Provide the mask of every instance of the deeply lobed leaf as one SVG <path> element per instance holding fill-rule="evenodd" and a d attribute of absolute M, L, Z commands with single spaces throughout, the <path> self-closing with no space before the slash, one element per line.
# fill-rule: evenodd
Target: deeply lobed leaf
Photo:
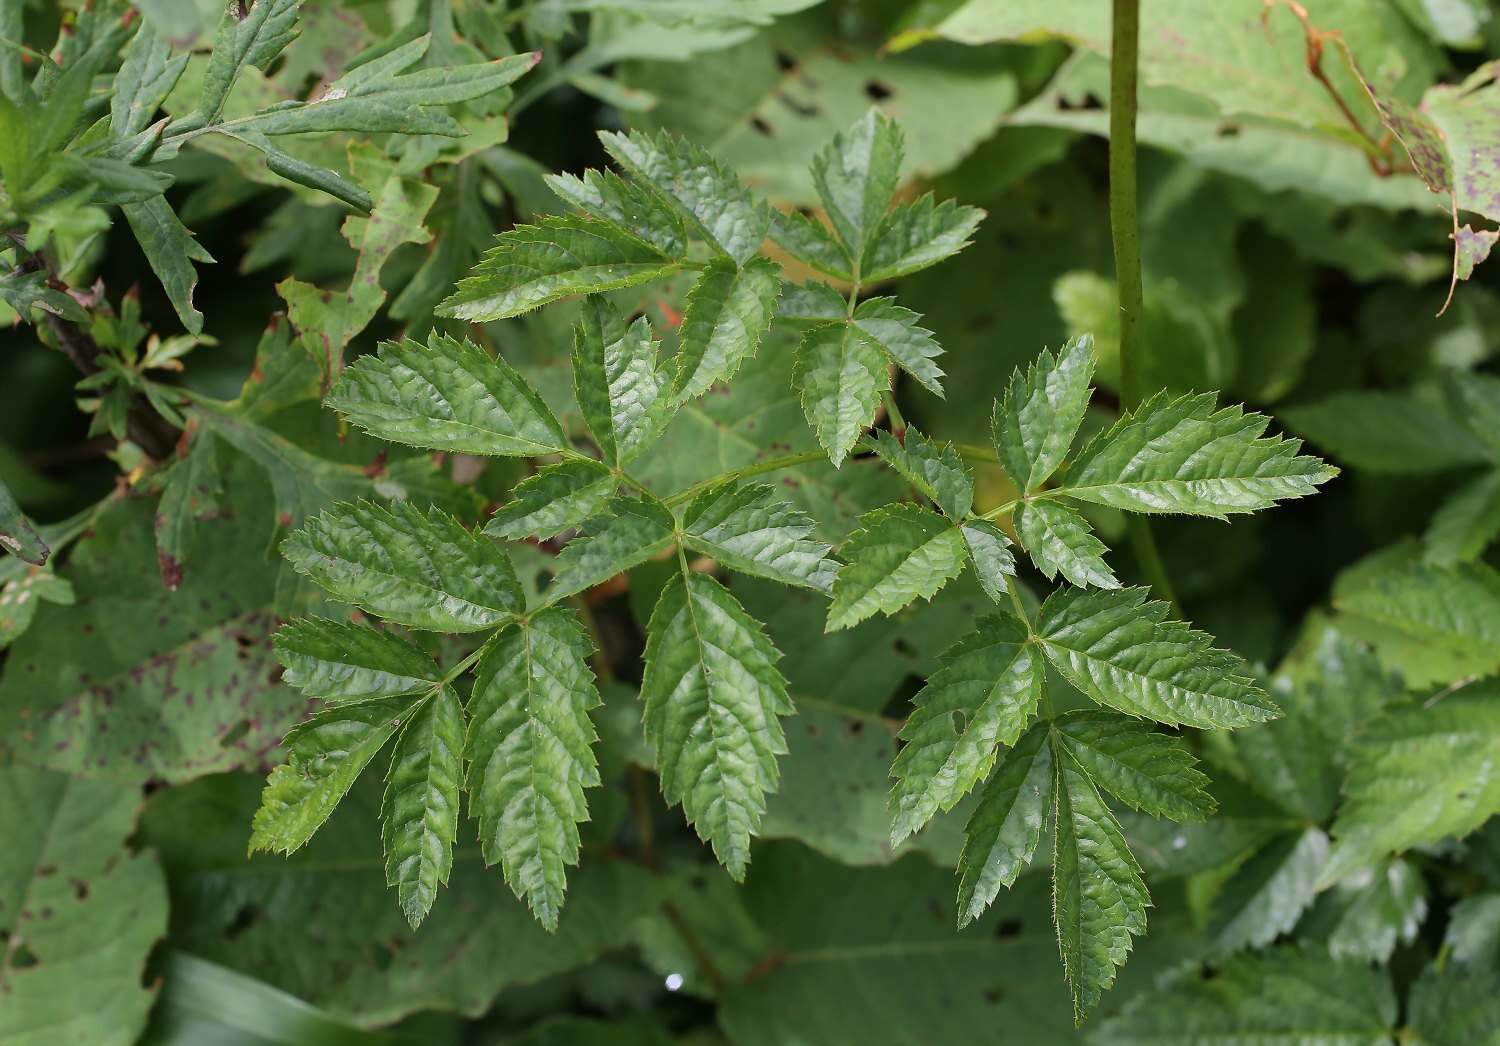
<path fill-rule="evenodd" d="M 834 582 L 826 629 L 836 631 L 859 623 L 877 612 L 892 615 L 917 598 L 929 599 L 961 572 L 965 563 L 965 545 L 961 531 L 943 517 L 913 505 L 897 503 L 872 511 L 862 518 L 862 526 L 840 550 L 845 561 Z"/>
<path fill-rule="evenodd" d="M 469 725 L 464 747 L 471 812 L 477 814 L 486 864 L 501 863 L 508 884 L 547 929 L 555 931 L 564 900 L 567 866 L 577 865 L 580 841 L 577 824 L 589 819 L 584 790 L 600 783 L 593 746 L 597 736 L 588 712 L 600 702 L 588 658 L 594 648 L 574 613 L 556 606 L 537 612 L 527 621 L 508 626 L 478 664 L 469 705 Z"/>
<path fill-rule="evenodd" d="M 433 507 L 425 513 L 404 501 L 385 507 L 359 502 L 338 504 L 313 517 L 283 542 L 282 551 L 294 567 L 342 602 L 351 603 L 387 619 L 416 628 L 442 632 L 471 632 L 499 625 L 522 610 L 524 599 L 513 568 L 505 553 L 493 543 L 466 530 L 455 518 Z"/>
<path fill-rule="evenodd" d="M 1064 588 L 1053 593 L 1042 606 L 1035 624 L 1036 635 L 1051 662 L 1068 681 L 1098 703 L 1169 725 L 1185 725 L 1203 728 L 1231 728 L 1272 719 L 1279 713 L 1274 704 L 1245 672 L 1244 662 L 1231 652 L 1211 647 L 1211 637 L 1169 617 L 1167 604 L 1148 600 L 1148 590 L 1141 588 L 1091 592 Z"/>
<path fill-rule="evenodd" d="M 657 753 L 663 794 L 670 804 L 682 803 L 685 815 L 736 880 L 743 878 L 750 859 L 750 840 L 759 828 L 768 795 L 776 790 L 779 777 L 776 758 L 788 750 L 779 717 L 794 712 L 783 677 L 776 665 L 781 656 L 757 623 L 722 585 L 707 575 L 692 573 L 674 577 L 662 591 L 648 625 L 642 697 L 645 702 L 644 727 Z"/>
<path fill-rule="evenodd" d="M 494 245 L 437 310 L 440 315 L 477 323 L 515 316 L 564 297 L 621 289 L 665 277 L 680 268 L 680 263 L 651 244 L 608 223 L 592 218 L 568 215 L 544 217 L 537 225 L 520 226 L 500 235 Z"/>
<path fill-rule="evenodd" d="M 913 710 L 899 734 L 904 743 L 891 768 L 896 782 L 891 794 L 893 847 L 924 826 L 938 810 L 948 810 L 990 773 L 999 746 L 1013 746 L 1035 712 L 1044 684 L 1044 661 L 1031 643 L 1026 625 L 1009 614 L 981 618 L 977 629 L 943 654 L 939 667 L 913 699 Z"/>
<path fill-rule="evenodd" d="M 360 357 L 344 370 L 324 402 L 376 437 L 423 448 L 481 455 L 528 456 L 559 452 L 568 446 L 562 428 L 541 397 L 513 367 L 470 342 L 431 333 L 425 347 L 412 340 L 382 343 L 377 354 Z"/>
<path fill-rule="evenodd" d="M 1071 497 L 1117 508 L 1146 513 L 1182 513 L 1219 518 L 1269 507 L 1279 500 L 1306 496 L 1338 472 L 1315 457 L 1299 455 L 1300 440 L 1262 436 L 1270 419 L 1234 406 L 1217 409 L 1212 393 L 1170 399 L 1162 392 L 1125 416 L 1083 448 L 1058 483 Z"/>

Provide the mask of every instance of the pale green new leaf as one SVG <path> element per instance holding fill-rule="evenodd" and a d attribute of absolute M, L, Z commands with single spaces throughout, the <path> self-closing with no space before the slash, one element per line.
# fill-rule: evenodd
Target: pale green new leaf
<path fill-rule="evenodd" d="M 680 269 L 680 263 L 645 241 L 597 219 L 572 215 L 545 216 L 537 225 L 520 226 L 501 234 L 488 252 L 438 308 L 437 314 L 473 322 L 487 322 L 521 314 L 567 296 L 627 288 L 664 277 Z"/>
<path fill-rule="evenodd" d="M 964 845 L 959 861 L 958 924 L 961 929 L 980 916 L 996 897 L 1001 887 L 1010 887 L 1033 858 L 1040 842 L 1044 823 L 1052 813 L 1054 772 L 1049 723 L 1039 721 L 1005 754 L 983 791 L 966 827 Z"/>
<path fill-rule="evenodd" d="M 976 208 L 959 206 L 953 200 L 937 204 L 929 192 L 911 203 L 900 203 L 886 215 L 872 234 L 863 252 L 860 271 L 862 279 L 867 284 L 911 274 L 944 260 L 966 247 L 985 212 Z"/>
<path fill-rule="evenodd" d="M 893 361 L 933 394 L 941 398 L 944 394 L 941 380 L 945 373 L 933 362 L 942 352 L 931 331 L 918 325 L 922 317 L 918 313 L 895 304 L 895 298 L 869 298 L 858 305 L 851 321 L 853 326 L 877 343 Z"/>
<path fill-rule="evenodd" d="M 498 625 L 523 609 L 523 596 L 513 568 L 505 553 L 494 543 L 465 529 L 456 519 L 433 507 L 425 513 L 407 502 L 396 502 L 387 507 L 362 502 L 338 504 L 311 518 L 283 542 L 282 551 L 295 568 L 340 600 L 401 624 L 439 632 L 472 632 Z"/>
<path fill-rule="evenodd" d="M 599 137 L 606 150 L 628 172 L 653 186 L 687 219 L 704 240 L 741 266 L 756 255 L 769 232 L 770 208 L 762 201 L 757 201 L 737 177 L 699 145 L 664 133 L 655 137 L 636 131 L 628 133 L 601 132 Z"/>
<path fill-rule="evenodd" d="M 1235 654 L 1211 646 L 1212 638 L 1169 616 L 1168 604 L 1148 600 L 1149 590 L 1140 588 L 1096 592 L 1064 588 L 1053 593 L 1042 606 L 1035 625 L 1036 635 L 1052 663 L 1069 682 L 1095 701 L 1131 715 L 1145 717 L 1169 725 L 1185 725 L 1208 729 L 1238 727 L 1275 718 L 1279 710 L 1247 674 L 1245 663 Z"/>
<path fill-rule="evenodd" d="M 1389 855 L 1472 832 L 1500 810 L 1500 780 L 1493 771 L 1500 759 L 1500 685 L 1490 681 L 1470 686 L 1434 702 L 1414 703 L 1393 710 L 1364 729 L 1349 763 L 1344 802 L 1332 829 L 1336 844 L 1319 884 L 1329 885 L 1353 871 L 1373 865 Z"/>
<path fill-rule="evenodd" d="M 814 158 L 811 165 L 812 180 L 832 224 L 852 257 L 861 257 L 871 234 L 887 210 L 898 186 L 904 146 L 901 130 L 893 120 L 873 108 L 851 126 L 835 136 Z"/>
<path fill-rule="evenodd" d="M 261 805 L 254 816 L 249 847 L 251 853 L 262 850 L 290 854 L 309 841 L 334 810 L 369 763 L 403 724 L 414 703 L 411 697 L 388 697 L 339 705 L 321 711 L 291 730 L 281 742 L 288 760 L 272 770 L 262 793 Z"/>
<path fill-rule="evenodd" d="M 591 525 L 583 535 L 570 542 L 554 562 L 555 577 L 546 594 L 551 602 L 588 589 L 663 552 L 671 545 L 675 535 L 675 524 L 670 511 L 653 498 L 617 497 L 606 507 L 608 515 Z"/>
<path fill-rule="evenodd" d="M 863 432 L 872 424 L 882 393 L 891 387 L 886 357 L 879 345 L 848 324 L 834 321 L 808 330 L 798 346 L 792 377 L 793 386 L 798 392 L 804 413 L 835 467 L 840 466 Z"/>
<path fill-rule="evenodd" d="M 672 402 L 664 393 L 668 378 L 657 366 L 657 350 L 648 320 L 643 316 L 627 327 L 619 312 L 602 297 L 589 297 L 582 304 L 580 321 L 575 328 L 572 361 L 576 399 L 606 463 L 617 466 L 626 463 L 661 433 L 672 416 Z"/>
<path fill-rule="evenodd" d="M 1446 499 L 1432 516 L 1425 534 L 1425 561 L 1436 566 L 1449 566 L 1478 559 L 1489 545 L 1500 535 L 1500 470 L 1493 470 L 1471 480 Z"/>
<path fill-rule="evenodd" d="M 465 745 L 471 813 L 477 813 L 486 863 L 501 863 L 508 884 L 547 929 L 555 931 L 564 900 L 567 866 L 577 865 L 580 842 L 577 824 L 589 819 L 584 790 L 600 783 L 593 746 L 597 737 L 588 711 L 599 704 L 598 690 L 587 660 L 594 648 L 574 613 L 554 606 L 536 613 L 526 622 L 507 627 L 481 661 L 469 705 L 469 727 Z"/>
<path fill-rule="evenodd" d="M 1118 590 L 1120 584 L 1103 557 L 1107 549 L 1095 536 L 1084 517 L 1065 505 L 1053 500 L 1038 500 L 1018 503 L 1013 515 L 1017 537 L 1037 568 L 1050 581 L 1060 574 L 1074 585 Z"/>
<path fill-rule="evenodd" d="M 486 534 L 503 538 L 534 537 L 545 540 L 582 525 L 605 509 L 616 491 L 616 476 L 605 466 L 590 459 L 573 458 L 543 468 L 520 482 L 512 489 L 512 500 L 491 517 L 484 530 Z"/>
<path fill-rule="evenodd" d="M 1269 507 L 1280 500 L 1313 494 L 1317 486 L 1337 475 L 1337 470 L 1312 456 L 1299 456 L 1300 440 L 1261 436 L 1270 420 L 1261 414 L 1246 414 L 1237 406 L 1217 409 L 1213 394 L 1188 395 L 1174 400 L 1161 392 L 1092 440 L 1072 462 L 1058 483 L 1070 497 L 1127 510 L 1150 513 L 1181 513 L 1219 518 Z"/>
<path fill-rule="evenodd" d="M 434 904 L 439 887 L 448 882 L 457 830 L 465 719 L 460 699 L 452 687 L 443 684 L 410 714 L 394 746 L 382 803 L 381 818 L 387 884 L 396 888 L 402 912 L 415 930 Z"/>
<path fill-rule="evenodd" d="M 273 638 L 278 657 L 285 669 L 285 681 L 301 689 L 307 696 L 331 702 L 361 701 L 379 697 L 407 694 L 432 688 L 442 677 L 437 665 L 429 655 L 388 630 L 378 630 L 362 623 L 309 617 L 293 620 L 278 630 Z"/>
<path fill-rule="evenodd" d="M 781 582 L 828 592 L 832 587 L 838 564 L 828 558 L 829 546 L 813 537 L 816 526 L 810 517 L 786 501 L 775 488 L 765 483 L 716 486 L 700 494 L 682 510 L 683 543 L 735 570 Z"/>
<path fill-rule="evenodd" d="M 671 258 L 684 258 L 687 252 L 687 233 L 681 216 L 670 204 L 648 188 L 625 180 L 612 171 L 588 169 L 581 178 L 564 173 L 546 175 L 543 180 L 559 197 L 596 218 L 609 222 L 638 238 L 653 244 Z"/>
<path fill-rule="evenodd" d="M 985 593 L 996 603 L 1007 604 L 1009 599 L 1008 577 L 1014 577 L 1017 571 L 1010 538 L 994 524 L 985 519 L 974 519 L 962 524 L 961 529 L 975 574 Z"/>
<path fill-rule="evenodd" d="M 993 441 L 1002 465 L 1023 495 L 1036 491 L 1056 472 L 1066 457 L 1085 414 L 1091 393 L 1090 386 L 1094 368 L 1093 337 L 1085 335 L 1070 340 L 1055 356 L 1045 349 L 1026 371 L 1014 370 L 1002 400 L 996 402 L 992 424 Z"/>
<path fill-rule="evenodd" d="M 928 676 L 926 684 L 913 699 L 914 708 L 899 735 L 904 742 L 890 770 L 896 781 L 891 794 L 893 848 L 921 828 L 940 810 L 949 810 L 991 771 L 1000 745 L 1013 746 L 1035 712 L 1044 684 L 1044 660 L 1030 643 L 1026 625 L 1011 615 L 991 615 L 980 620 L 977 629 L 941 655 L 940 667 Z"/>
<path fill-rule="evenodd" d="M 1228 952 L 1248 947 L 1262 947 L 1291 930 L 1314 900 L 1319 881 L 1329 858 L 1329 837 L 1319 828 L 1311 826 L 1278 837 L 1245 862 L 1221 887 L 1214 899 L 1208 932 L 1215 949 Z"/>
<path fill-rule="evenodd" d="M 1144 934 L 1150 900 L 1136 860 L 1130 852 L 1121 829 L 1087 773 L 1066 749 L 1054 742 L 1052 755 L 1056 774 L 1054 785 L 1054 916 L 1065 973 L 1072 992 L 1075 1017 L 1079 1022 L 1113 983 L 1117 969 L 1124 964 L 1132 946 L 1132 937 Z"/>
<path fill-rule="evenodd" d="M 732 378 L 744 361 L 754 356 L 763 335 L 770 328 L 780 290 L 778 266 L 766 259 L 756 258 L 737 268 L 727 262 L 716 262 L 706 267 L 688 294 L 679 334 L 679 347 L 673 389 L 678 401 L 694 398 L 716 383 Z"/>
<path fill-rule="evenodd" d="M 1255 1043 L 1259 1046 L 1389 1046 L 1399 1007 L 1386 970 L 1362 961 L 1336 960 L 1311 949 L 1303 951 L 1290 946 L 1234 958 L 1216 967 L 1212 977 L 1202 976 L 1196 967 L 1184 968 L 1179 974 L 1131 1000 L 1124 1012 L 1099 1026 L 1097 1041 L 1121 1046 L 1201 1046 L 1205 1044 Z"/>
<path fill-rule="evenodd" d="M 1106 710 L 1086 710 L 1067 713 L 1055 721 L 1056 739 L 1096 783 L 1132 808 L 1148 815 L 1183 822 L 1203 821 L 1213 813 L 1217 805 L 1207 791 L 1208 779 L 1181 738 L 1167 735 L 1130 716 Z"/>
<path fill-rule="evenodd" d="M 324 403 L 378 438 L 424 448 L 481 455 L 526 456 L 555 453 L 568 447 L 563 430 L 540 396 L 512 366 L 469 341 L 431 333 L 425 346 L 411 340 L 381 343 L 377 354 L 361 356 L 345 369 Z"/>
<path fill-rule="evenodd" d="M 835 578 L 826 631 L 835 631 L 852 626 L 879 612 L 890 616 L 918 598 L 929 599 L 961 572 L 966 560 L 964 537 L 958 527 L 935 513 L 910 504 L 898 503 L 875 509 L 863 517 L 861 529 L 855 532 L 839 551 L 845 562 Z"/>
<path fill-rule="evenodd" d="M 685 815 L 736 880 L 742 879 L 748 866 L 751 839 L 759 827 L 768 795 L 776 790 L 779 777 L 776 758 L 788 750 L 779 717 L 795 711 L 776 663 L 781 657 L 756 620 L 711 576 L 694 573 L 674 577 L 664 588 L 648 623 L 643 690 L 645 730 L 657 753 L 663 794 L 670 804 L 682 803 Z"/>
<path fill-rule="evenodd" d="M 874 433 L 870 445 L 880 457 L 925 496 L 935 503 L 951 520 L 962 521 L 967 517 L 973 505 L 973 479 L 952 443 L 936 444 L 909 426 L 901 439 L 882 429 Z"/>

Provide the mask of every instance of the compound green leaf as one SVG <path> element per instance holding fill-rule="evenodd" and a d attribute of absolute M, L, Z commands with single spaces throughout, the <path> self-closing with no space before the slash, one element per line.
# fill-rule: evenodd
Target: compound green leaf
<path fill-rule="evenodd" d="M 634 236 L 650 243 L 672 258 L 685 258 L 687 251 L 687 234 L 682 218 L 674 208 L 650 189 L 625 180 L 612 171 L 588 169 L 581 178 L 564 173 L 546 175 L 543 180 L 562 199 L 596 218 L 615 225 Z"/>
<path fill-rule="evenodd" d="M 903 137 L 898 124 L 874 108 L 842 132 L 814 157 L 811 166 L 813 183 L 835 230 L 851 256 L 861 257 L 870 236 L 888 209 L 898 186 L 904 148 Z"/>
<path fill-rule="evenodd" d="M 494 543 L 465 529 L 455 518 L 433 507 L 425 513 L 405 501 L 385 507 L 359 502 L 338 504 L 313 517 L 284 541 L 282 551 L 294 567 L 343 602 L 354 604 L 387 619 L 416 628 L 442 632 L 472 632 L 498 625 L 523 609 L 523 595 L 510 560 Z"/>
<path fill-rule="evenodd" d="M 861 526 L 839 551 L 845 562 L 834 582 L 826 629 L 831 632 L 855 625 L 878 612 L 891 616 L 917 598 L 929 599 L 962 571 L 966 558 L 962 531 L 941 516 L 913 505 L 898 503 L 876 509 L 863 517 Z"/>
<path fill-rule="evenodd" d="M 1066 588 L 1054 592 L 1041 607 L 1035 626 L 1036 635 L 1052 663 L 1067 680 L 1093 700 L 1131 715 L 1146 717 L 1168 725 L 1185 725 L 1203 728 L 1230 728 L 1268 720 L 1278 716 L 1277 708 L 1247 674 L 1243 660 L 1228 651 L 1211 647 L 1211 637 L 1169 617 L 1167 604 L 1148 600 L 1148 589 L 1140 588 L 1093 592 Z"/>
<path fill-rule="evenodd" d="M 554 562 L 555 577 L 546 594 L 553 601 L 588 589 L 665 551 L 674 541 L 676 527 L 670 511 L 655 499 L 618 497 L 607 505 L 608 515 L 589 527 L 584 534 L 570 542 Z"/>
<path fill-rule="evenodd" d="M 959 861 L 958 924 L 961 929 L 979 917 L 994 900 L 1001 887 L 1011 887 L 1023 868 L 1032 861 L 1041 839 L 1043 825 L 1052 812 L 1054 779 L 1052 746 L 1049 741 L 1050 725 L 1040 721 L 1024 734 L 1003 757 L 998 768 L 985 787 L 965 829 L 965 842 Z"/>
<path fill-rule="evenodd" d="M 607 464 L 623 465 L 660 434 L 672 417 L 671 400 L 664 395 L 667 378 L 658 368 L 656 347 L 648 320 L 643 316 L 627 327 L 618 311 L 602 297 L 590 297 L 583 302 L 580 321 L 575 329 L 572 361 L 576 399 Z"/>
<path fill-rule="evenodd" d="M 110 130 L 116 138 L 126 138 L 144 130 L 180 77 L 189 60 L 188 54 L 172 57 L 170 43 L 147 20 L 137 32 L 116 75 L 110 100 L 111 115 Z"/>
<path fill-rule="evenodd" d="M 274 637 L 275 650 L 285 670 L 284 680 L 311 697 L 326 701 L 345 702 L 411 693 L 432 688 L 442 677 L 437 665 L 429 655 L 388 630 L 378 630 L 362 623 L 309 617 L 293 620 L 278 630 Z"/>
<path fill-rule="evenodd" d="M 1208 932 L 1216 949 L 1227 952 L 1249 947 L 1262 947 L 1293 928 L 1316 897 L 1316 889 L 1329 857 L 1329 839 L 1321 829 L 1312 826 L 1280 836 L 1247 860 L 1224 884 L 1214 899 Z"/>
<path fill-rule="evenodd" d="M 503 538 L 534 537 L 545 540 L 582 525 L 607 507 L 616 490 L 616 477 L 605 465 L 585 458 L 573 458 L 543 468 L 520 482 L 512 490 L 512 500 L 493 515 L 485 527 L 485 534 Z"/>
<path fill-rule="evenodd" d="M 1350 760 L 1344 802 L 1332 829 L 1336 844 L 1319 884 L 1327 885 L 1396 853 L 1472 832 L 1500 810 L 1500 783 L 1492 771 L 1500 757 L 1500 686 L 1492 681 L 1473 685 L 1432 703 L 1413 703 L 1394 709 L 1365 728 Z"/>
<path fill-rule="evenodd" d="M 464 716 L 459 697 L 451 686 L 444 685 L 428 696 L 406 721 L 394 746 L 382 804 L 382 835 L 387 883 L 396 888 L 401 909 L 414 929 L 423 921 L 434 903 L 439 887 L 447 883 L 451 871 L 459 810 L 459 793 L 464 745 Z"/>
<path fill-rule="evenodd" d="M 345 369 L 324 403 L 378 438 L 424 448 L 481 455 L 530 456 L 558 452 L 568 446 L 563 430 L 540 396 L 511 365 L 468 341 L 432 333 L 425 346 L 411 340 L 382 343 L 377 354 L 361 356 Z"/>
<path fill-rule="evenodd" d="M 584 790 L 600 783 L 593 746 L 597 736 L 588 712 L 601 702 L 587 660 L 594 648 L 574 613 L 554 606 L 536 613 L 526 622 L 508 626 L 481 661 L 469 707 L 470 724 L 465 744 L 471 811 L 478 813 L 486 863 L 501 863 L 508 884 L 546 928 L 555 931 L 564 902 L 567 866 L 578 864 L 580 823 L 589 819 Z"/>
<path fill-rule="evenodd" d="M 711 263 L 702 273 L 688 295 L 679 335 L 679 350 L 673 388 L 679 402 L 696 397 L 717 382 L 731 379 L 746 359 L 753 357 L 765 332 L 770 328 L 780 290 L 778 266 L 766 259 L 756 258 L 739 267 L 723 262 Z"/>
<path fill-rule="evenodd" d="M 1054 915 L 1065 973 L 1072 990 L 1075 1018 L 1079 1022 L 1114 982 L 1117 969 L 1124 964 L 1132 946 L 1132 937 L 1144 934 L 1150 900 L 1137 862 L 1129 850 L 1119 824 L 1103 800 L 1087 772 L 1064 747 L 1054 741 L 1052 755 L 1055 769 L 1054 796 Z"/>
<path fill-rule="evenodd" d="M 737 177 L 697 144 L 664 133 L 654 137 L 637 131 L 628 133 L 600 132 L 600 140 L 612 157 L 633 176 L 652 185 L 686 218 L 704 240 L 741 266 L 757 254 L 769 231 L 771 209 L 762 201 L 757 201 Z"/>
<path fill-rule="evenodd" d="M 877 343 L 893 361 L 933 394 L 941 398 L 945 395 L 941 381 L 944 373 L 934 361 L 942 352 L 931 331 L 918 325 L 922 317 L 918 313 L 895 304 L 895 298 L 884 297 L 867 299 L 858 305 L 851 320 L 852 325 Z"/>
<path fill-rule="evenodd" d="M 711 576 L 693 573 L 674 577 L 663 590 L 648 625 L 642 697 L 645 702 L 644 726 L 658 756 L 663 794 L 670 804 L 681 803 L 687 818 L 736 880 L 743 878 L 750 859 L 750 840 L 759 828 L 768 795 L 776 789 L 779 777 L 776 757 L 788 750 L 779 717 L 794 712 L 784 679 L 775 664 L 781 657 L 758 622 Z"/>
<path fill-rule="evenodd" d="M 774 487 L 766 484 L 729 484 L 706 490 L 685 507 L 681 518 L 685 545 L 738 571 L 825 592 L 831 589 L 838 564 L 828 558 L 830 547 L 814 538 L 815 525 L 810 517 L 783 499 Z"/>
<path fill-rule="evenodd" d="M 625 288 L 665 277 L 680 268 L 680 263 L 650 244 L 605 222 L 585 216 L 545 216 L 538 225 L 521 226 L 501 234 L 488 252 L 438 308 L 437 314 L 473 322 L 487 322 L 517 315 L 565 297 Z"/>
<path fill-rule="evenodd" d="M 938 204 L 930 192 L 909 203 L 899 204 L 886 215 L 871 235 L 861 258 L 860 274 L 866 284 L 908 275 L 936 264 L 967 247 L 985 212 L 976 208 L 960 206 L 951 200 Z"/>
<path fill-rule="evenodd" d="M 1132 1000 L 1121 1014 L 1104 1022 L 1098 1029 L 1098 1040 L 1123 1046 L 1191 1046 L 1208 1043 L 1254 1042 L 1266 1046 L 1388 1046 L 1397 1017 L 1398 1002 L 1386 971 L 1363 961 L 1336 960 L 1310 949 L 1305 951 L 1289 946 L 1234 958 L 1215 967 L 1215 976 L 1203 976 L 1196 966 L 1184 968 L 1174 977 Z"/>
<path fill-rule="evenodd" d="M 1172 400 L 1163 392 L 1125 416 L 1083 448 L 1058 483 L 1072 497 L 1117 508 L 1146 513 L 1182 513 L 1219 518 L 1269 507 L 1279 500 L 1306 496 L 1338 471 L 1312 456 L 1299 456 L 1300 440 L 1261 436 L 1270 421 L 1264 415 L 1244 414 L 1240 407 L 1217 409 L 1213 394 L 1191 395 Z"/>
<path fill-rule="evenodd" d="M 293 729 L 282 739 L 287 761 L 273 769 L 262 792 L 261 805 L 254 816 L 249 847 L 251 853 L 263 850 L 289 854 L 307 843 L 329 817 L 363 771 L 406 720 L 414 705 L 411 697 L 388 697 L 338 705 L 321 711 Z"/>
<path fill-rule="evenodd" d="M 961 529 L 975 574 L 986 594 L 996 603 L 1007 604 L 1009 599 L 1008 577 L 1014 577 L 1016 572 L 1015 557 L 1011 550 L 1012 543 L 1008 536 L 991 522 L 981 519 L 974 519 L 962 524 Z"/>
<path fill-rule="evenodd" d="M 1017 504 L 1013 517 L 1017 537 L 1037 568 L 1050 581 L 1060 574 L 1074 585 L 1118 590 L 1120 584 L 1103 557 L 1107 549 L 1094 535 L 1086 520 L 1071 508 L 1052 500 L 1034 500 Z"/>
<path fill-rule="evenodd" d="M 967 517 L 973 504 L 973 479 L 952 443 L 937 444 L 909 426 L 901 439 L 884 430 L 875 431 L 870 445 L 882 459 L 925 496 L 935 503 L 951 520 L 962 521 Z"/>
<path fill-rule="evenodd" d="M 1180 822 L 1205 821 L 1217 806 L 1207 791 L 1208 779 L 1181 738 L 1160 732 L 1137 719 L 1113 711 L 1085 710 L 1068 713 L 1054 721 L 1057 741 L 1099 786 L 1141 813 Z"/>
<path fill-rule="evenodd" d="M 993 441 L 1002 464 L 1022 494 L 1035 492 L 1057 471 L 1066 457 L 1088 406 L 1094 366 L 1093 337 L 1085 335 L 1070 340 L 1056 355 L 1045 349 L 1024 373 L 1018 368 L 1012 375 L 1002 400 L 996 403 L 992 425 Z"/>
<path fill-rule="evenodd" d="M 891 387 L 886 357 L 879 345 L 849 324 L 835 321 L 808 329 L 798 346 L 792 379 L 807 418 L 835 467 L 839 467 L 862 433 L 872 424 L 882 393 Z"/>
<path fill-rule="evenodd" d="M 990 773 L 1000 746 L 1013 746 L 1035 712 L 1044 684 L 1044 660 L 1032 646 L 1026 624 L 1007 614 L 981 618 L 977 629 L 943 654 L 940 665 L 913 699 L 914 708 L 898 736 L 905 742 L 892 766 L 890 775 L 897 780 L 891 794 L 893 847 L 923 827 L 939 810 L 949 810 Z"/>

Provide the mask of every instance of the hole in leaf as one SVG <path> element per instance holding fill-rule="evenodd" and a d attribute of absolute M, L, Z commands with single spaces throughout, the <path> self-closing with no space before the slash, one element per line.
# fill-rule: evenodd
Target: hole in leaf
<path fill-rule="evenodd" d="M 967 718 L 963 712 L 955 710 L 951 714 L 952 724 L 956 735 L 962 735 L 966 726 Z"/>
<path fill-rule="evenodd" d="M 88 883 L 82 879 L 76 878 L 71 878 L 70 882 L 75 898 L 79 901 L 84 901 L 88 898 L 90 891 Z"/>
<path fill-rule="evenodd" d="M 785 73 L 791 71 L 796 67 L 797 63 L 795 58 L 786 52 L 777 49 L 774 55 L 775 61 L 779 71 Z"/>
<path fill-rule="evenodd" d="M 1221 138 L 1228 138 L 1237 137 L 1241 132 L 1241 128 L 1238 124 L 1231 121 L 1226 121 L 1219 124 L 1216 131 L 1217 136 Z"/>
<path fill-rule="evenodd" d="M 774 130 L 769 122 L 758 114 L 751 116 L 750 121 L 752 127 L 760 134 L 766 137 L 774 137 Z"/>
<path fill-rule="evenodd" d="M 870 80 L 865 83 L 864 90 L 866 94 L 872 101 L 878 102 L 891 98 L 895 91 L 888 85 L 876 80 Z"/>

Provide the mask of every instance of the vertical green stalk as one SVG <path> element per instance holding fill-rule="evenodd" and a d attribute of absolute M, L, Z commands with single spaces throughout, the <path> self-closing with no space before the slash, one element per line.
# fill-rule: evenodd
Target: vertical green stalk
<path fill-rule="evenodd" d="M 1136 131 L 1139 39 L 1139 0 L 1113 0 L 1110 74 L 1109 209 L 1120 318 L 1120 365 L 1123 408 L 1134 409 L 1144 399 L 1141 381 L 1143 300 L 1137 196 Z M 1178 618 L 1182 613 L 1145 517 L 1131 514 L 1128 518 L 1129 532 L 1136 557 L 1157 595 L 1169 602 Z"/>

